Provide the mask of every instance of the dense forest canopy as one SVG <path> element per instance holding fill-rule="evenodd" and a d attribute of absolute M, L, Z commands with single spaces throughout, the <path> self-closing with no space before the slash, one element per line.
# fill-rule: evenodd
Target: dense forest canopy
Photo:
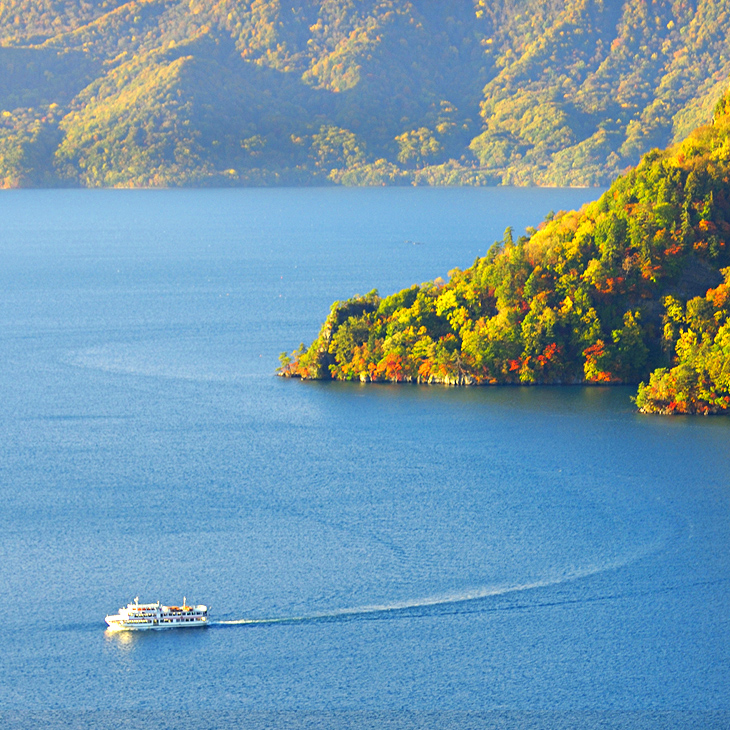
<path fill-rule="evenodd" d="M 0 0 L 0 184 L 6 187 L 50 185 L 117 186 L 311 184 L 500 184 L 583 185 L 606 184 L 651 148 L 679 139 L 709 117 L 730 71 L 730 0 L 288 0 Z"/>
<path fill-rule="evenodd" d="M 636 169 L 617 179 L 600 199 L 578 210 L 551 216 L 537 229 L 515 240 L 511 230 L 466 271 L 452 270 L 448 284 L 437 279 L 382 298 L 375 291 L 334 305 L 315 343 L 282 357 L 281 375 L 305 378 L 454 384 L 633 383 L 650 379 L 640 385 L 637 402 L 642 411 L 669 413 L 718 413 L 730 409 L 730 96 L 718 101 L 713 120 L 667 150 L 648 152 Z"/>

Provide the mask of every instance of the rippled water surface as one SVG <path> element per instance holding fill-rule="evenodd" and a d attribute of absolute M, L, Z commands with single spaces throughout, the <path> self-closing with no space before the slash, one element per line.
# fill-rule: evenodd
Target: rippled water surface
<path fill-rule="evenodd" d="M 314 338 L 332 300 L 377 287 L 383 294 L 469 265 L 511 224 L 519 233 L 552 209 L 573 208 L 597 195 L 591 190 L 434 189 L 433 190 L 27 191 L 0 195 L 0 587 L 2 594 L 0 716 L 8 727 L 112 727 L 389 728 L 728 728 L 730 723 L 730 420 L 648 417 L 634 413 L 628 388 L 443 388 L 283 381 L 272 376 L 279 352 Z M 107 634 L 103 618 L 137 595 L 143 600 L 204 602 L 212 607 L 213 626 L 203 630 Z"/>

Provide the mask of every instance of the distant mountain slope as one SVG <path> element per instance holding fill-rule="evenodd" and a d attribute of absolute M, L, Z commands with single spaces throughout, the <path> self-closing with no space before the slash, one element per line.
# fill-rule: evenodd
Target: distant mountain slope
<path fill-rule="evenodd" d="M 87 186 L 444 183 L 572 185 L 605 184 L 652 147 L 665 145 L 708 119 L 730 72 L 730 0 L 567 0 L 563 2 L 538 0 L 359 0 L 184 0 L 3 0 L 0 7 L 0 182 L 6 186 L 63 184 Z"/>
<path fill-rule="evenodd" d="M 281 375 L 313 379 L 439 383 L 456 385 L 491 384 L 636 383 L 652 374 L 648 385 L 641 385 L 636 403 L 646 412 L 681 413 L 730 412 L 730 96 L 718 102 L 713 122 L 694 131 L 685 140 L 664 151 L 651 150 L 634 170 L 616 180 L 601 198 L 578 211 L 562 213 L 515 241 L 511 231 L 465 271 L 452 270 L 449 282 L 428 282 L 382 298 L 375 292 L 334 304 L 315 343 L 282 357 Z"/>

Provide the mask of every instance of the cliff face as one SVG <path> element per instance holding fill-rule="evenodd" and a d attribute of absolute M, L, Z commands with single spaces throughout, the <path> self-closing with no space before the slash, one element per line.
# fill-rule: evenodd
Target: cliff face
<path fill-rule="evenodd" d="M 539 0 L 448 0 L 444 2 L 305 0 L 222 0 L 84 0 L 6 0 L 0 6 L 0 184 L 7 186 L 58 185 L 107 186 L 312 184 L 502 184 L 583 185 L 606 184 L 650 148 L 667 144 L 709 118 L 730 70 L 730 14 L 727 1 L 568 0 L 562 3 Z"/>
<path fill-rule="evenodd" d="M 647 153 L 637 168 L 617 179 L 600 199 L 578 211 L 562 213 L 515 242 L 510 231 L 468 270 L 450 272 L 450 282 L 426 283 L 381 299 L 376 292 L 335 304 L 316 342 L 282 361 L 281 375 L 297 377 L 423 382 L 452 384 L 543 383 L 636 383 L 652 374 L 649 384 L 641 386 L 637 402 L 644 412 L 720 412 L 730 407 L 730 253 L 730 121 L 728 96 L 721 98 L 712 123 L 694 130 L 685 140 L 665 150 Z"/>

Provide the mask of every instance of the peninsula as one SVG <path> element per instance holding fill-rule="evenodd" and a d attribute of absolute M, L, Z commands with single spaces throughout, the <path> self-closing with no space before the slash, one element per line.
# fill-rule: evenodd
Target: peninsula
<path fill-rule="evenodd" d="M 449 271 L 449 281 L 426 282 L 382 298 L 375 292 L 334 303 L 316 341 L 282 356 L 280 376 L 316 379 L 433 383 L 452 385 L 509 384 L 640 384 L 636 401 L 642 412 L 716 414 L 730 410 L 730 131 L 730 93 L 717 102 L 712 122 L 696 129 L 679 144 L 647 153 L 636 168 L 617 178 L 601 198 L 578 211 L 560 212 L 516 240 L 511 229 L 468 269 Z"/>

